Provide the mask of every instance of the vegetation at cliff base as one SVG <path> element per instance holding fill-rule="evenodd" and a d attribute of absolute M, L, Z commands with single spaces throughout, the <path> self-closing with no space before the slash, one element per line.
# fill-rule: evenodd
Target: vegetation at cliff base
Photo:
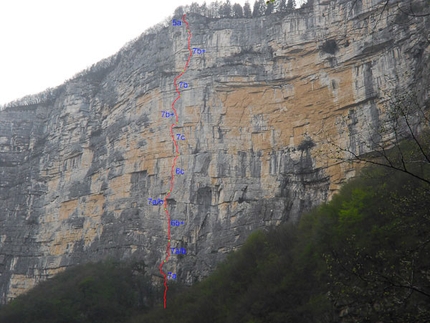
<path fill-rule="evenodd" d="M 144 274 L 144 264 L 139 262 L 127 263 L 119 263 L 111 261 L 100 263 L 91 263 L 71 268 L 38 285 L 27 293 L 18 297 L 0 309 L 0 323 L 44 323 L 57 322 L 72 323 L 76 322 L 85 323 L 111 323 L 123 322 L 134 314 L 143 312 L 154 305 L 150 300 L 162 297 L 161 293 L 154 287 Z"/>
<path fill-rule="evenodd" d="M 430 187 L 423 179 L 430 179 L 430 165 L 415 158 L 407 166 L 417 177 L 388 167 L 375 166 L 364 169 L 359 177 L 347 183 L 331 201 L 304 215 L 297 224 L 285 224 L 269 231 L 257 231 L 250 236 L 240 250 L 229 255 L 207 279 L 190 287 L 174 283 L 170 284 L 167 309 L 162 308 L 162 291 L 152 286 L 142 264 L 98 263 L 75 267 L 43 283 L 0 309 L 0 323 L 31 322 L 122 322 L 126 323 L 169 322 L 242 322 L 246 323 L 271 322 L 430 322 Z M 408 151 L 406 142 L 403 153 Z"/>
<path fill-rule="evenodd" d="M 204 317 L 206 322 L 408 322 L 430 322 L 430 187 L 424 182 L 407 174 L 383 166 L 364 169 L 361 176 L 345 185 L 332 201 L 303 216 L 297 225 L 288 224 L 268 232 L 257 232 L 251 235 L 241 250 L 229 256 L 210 277 L 177 297 L 171 297 L 167 310 L 158 309 L 131 321 L 135 323 L 146 322 L 201 322 Z M 429 178 L 429 169 L 421 164 L 410 165 L 418 175 Z"/>

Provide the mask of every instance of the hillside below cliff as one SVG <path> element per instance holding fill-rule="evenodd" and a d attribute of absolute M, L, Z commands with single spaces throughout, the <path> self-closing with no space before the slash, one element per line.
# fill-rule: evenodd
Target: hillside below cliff
<path fill-rule="evenodd" d="M 420 101 L 428 97 L 428 64 L 429 60 L 428 19 L 404 17 L 395 2 L 385 7 L 386 1 L 359 1 L 359 5 L 351 7 L 351 1 L 314 1 L 312 7 L 263 17 L 232 19 L 214 19 L 191 13 L 186 15 L 192 34 L 191 47 L 205 50 L 193 55 L 181 81 L 186 82 L 176 106 L 179 120 L 173 131 L 179 135 L 177 166 L 180 170 L 167 203 L 173 219 L 183 224 L 172 228 L 171 247 L 186 250 L 186 254 L 173 255 L 166 266 L 166 271 L 176 272 L 178 280 L 190 284 L 208 275 L 229 251 L 237 249 L 253 230 L 297 220 L 301 213 L 329 199 L 342 183 L 356 173 L 351 165 L 336 158 L 330 140 L 359 154 L 371 152 L 375 145 L 375 131 L 382 125 L 387 94 L 422 88 Z M 186 28 L 172 25 L 154 33 L 147 33 L 116 55 L 60 86 L 44 101 L 7 108 L 0 112 L 0 291 L 2 303 L 15 297 L 41 281 L 73 265 L 107 258 L 144 260 L 156 277 L 166 246 L 166 219 L 162 206 L 148 203 L 149 199 L 162 199 L 168 194 L 172 161 L 176 155 L 169 131 L 171 121 L 162 111 L 169 112 L 176 95 L 173 79 L 183 71 L 188 52 Z"/>

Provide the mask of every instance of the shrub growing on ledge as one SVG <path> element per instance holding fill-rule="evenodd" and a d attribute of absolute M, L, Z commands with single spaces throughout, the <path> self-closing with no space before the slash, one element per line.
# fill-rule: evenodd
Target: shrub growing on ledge
<path fill-rule="evenodd" d="M 338 50 L 338 48 L 337 44 L 335 40 L 326 40 L 321 47 L 321 50 L 326 53 L 334 55 Z"/>

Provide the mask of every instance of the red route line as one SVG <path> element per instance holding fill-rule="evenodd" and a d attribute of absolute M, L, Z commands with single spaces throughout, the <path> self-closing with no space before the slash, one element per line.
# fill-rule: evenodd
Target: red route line
<path fill-rule="evenodd" d="M 167 228 L 167 239 L 166 256 L 159 266 L 159 270 L 161 274 L 164 278 L 164 308 L 166 308 L 166 300 L 168 287 L 167 280 L 167 276 L 163 269 L 163 265 L 169 260 L 171 253 L 170 249 L 171 243 L 171 217 L 169 212 L 167 208 L 167 200 L 172 192 L 174 185 L 175 171 L 176 162 L 179 156 L 179 149 L 177 141 L 174 136 L 173 129 L 178 123 L 178 116 L 177 111 L 174 106 L 176 102 L 180 99 L 180 92 L 178 86 L 177 81 L 186 71 L 189 65 L 192 56 L 191 43 L 191 39 L 192 35 L 189 28 L 189 24 L 186 20 L 186 15 L 184 14 L 182 18 L 183 22 L 186 24 L 186 28 L 188 35 L 188 44 L 189 56 L 184 68 L 182 72 L 174 78 L 174 84 L 177 95 L 175 99 L 172 104 L 172 108 L 174 112 L 175 116 L 175 123 L 170 125 L 170 134 L 175 147 L 175 156 L 172 163 L 171 172 L 170 186 L 166 196 L 165 196 L 163 205 L 166 214 L 168 230 Z"/>

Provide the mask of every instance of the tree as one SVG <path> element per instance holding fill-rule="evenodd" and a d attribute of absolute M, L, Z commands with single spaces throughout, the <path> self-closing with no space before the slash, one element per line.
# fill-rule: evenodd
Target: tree
<path fill-rule="evenodd" d="M 286 11 L 287 7 L 286 4 L 286 0 L 281 0 L 278 4 L 277 10 L 278 12 L 282 12 Z"/>
<path fill-rule="evenodd" d="M 232 7 L 230 1 L 231 0 L 227 0 L 226 3 L 222 4 L 219 12 L 221 17 L 231 17 L 232 15 Z"/>
<path fill-rule="evenodd" d="M 144 272 L 145 266 L 143 262 L 120 263 L 111 261 L 76 266 L 65 271 L 46 281 L 42 282 L 26 293 L 21 295 L 0 309 L 0 323 L 52 322 L 79 322 L 83 323 L 96 322 L 110 323 L 125 322 L 134 313 L 138 311 L 146 311 L 162 298 L 161 290 L 152 284 L 150 276 Z"/>
<path fill-rule="evenodd" d="M 236 2 L 233 6 L 233 14 L 235 18 L 243 18 L 244 15 L 243 10 L 241 5 L 237 3 Z"/>
<path fill-rule="evenodd" d="M 265 12 L 265 15 L 271 15 L 269 14 L 273 13 L 274 9 L 274 3 L 272 2 L 268 2 L 267 5 Z"/>
<path fill-rule="evenodd" d="M 195 2 L 191 3 L 191 4 L 189 8 L 189 12 L 192 13 L 200 13 L 200 7 L 198 3 Z"/>
<path fill-rule="evenodd" d="M 251 8 L 249 2 L 250 1 L 247 1 L 244 6 L 243 11 L 244 11 L 244 15 L 246 18 L 250 18 L 252 17 L 252 13 Z"/>
<path fill-rule="evenodd" d="M 265 12 L 265 8 L 266 4 L 265 4 L 264 0 L 255 0 L 252 16 L 255 17 L 263 16 Z"/>
<path fill-rule="evenodd" d="M 184 13 L 184 7 L 182 6 L 180 6 L 176 8 L 174 12 L 174 17 L 178 18 L 179 16 L 181 19 Z"/>
<path fill-rule="evenodd" d="M 397 172 L 393 169 L 378 166 L 365 169 L 360 179 L 354 181 L 341 188 L 340 199 L 338 195 L 330 205 L 325 206 L 324 213 L 334 220 L 328 224 L 334 229 L 324 242 L 318 242 L 328 247 L 328 252 L 324 253 L 330 278 L 329 286 L 330 297 L 339 310 L 343 312 L 343 322 L 428 322 L 430 295 L 430 278 L 429 274 L 430 262 L 430 202 L 428 198 L 429 188 L 417 179 L 406 174 Z M 427 176 L 425 170 L 420 170 L 421 176 Z"/>
<path fill-rule="evenodd" d="M 219 1 L 215 1 L 210 3 L 208 9 L 210 17 L 215 18 L 216 18 L 220 17 L 220 13 L 221 3 Z"/>
<path fill-rule="evenodd" d="M 259 5 L 258 0 L 255 0 L 253 7 L 252 15 L 253 17 L 257 17 L 259 14 L 258 15 L 259 9 Z"/>
<path fill-rule="evenodd" d="M 209 16 L 209 14 L 206 2 L 204 2 L 200 7 L 200 14 L 204 16 Z"/>

